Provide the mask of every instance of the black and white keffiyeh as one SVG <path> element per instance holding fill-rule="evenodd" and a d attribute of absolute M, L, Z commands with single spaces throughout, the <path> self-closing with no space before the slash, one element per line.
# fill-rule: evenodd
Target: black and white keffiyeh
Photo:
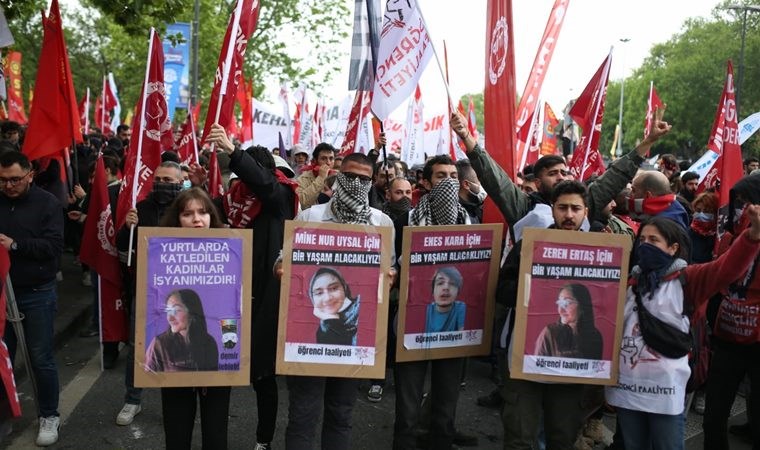
<path fill-rule="evenodd" d="M 333 187 L 333 196 L 330 204 L 332 212 L 341 223 L 354 224 L 368 224 L 371 212 L 368 195 L 371 187 L 371 182 L 362 180 L 358 178 L 350 179 L 342 173 L 338 173 L 336 177 L 336 181 Z"/>
<path fill-rule="evenodd" d="M 410 225 L 415 226 L 438 225 L 447 225 L 462 224 L 466 223 L 467 213 L 465 209 L 460 205 L 458 196 L 459 186 L 458 180 L 451 178 L 445 178 L 438 183 L 429 193 L 421 198 L 417 206 L 412 212 L 410 219 Z"/>

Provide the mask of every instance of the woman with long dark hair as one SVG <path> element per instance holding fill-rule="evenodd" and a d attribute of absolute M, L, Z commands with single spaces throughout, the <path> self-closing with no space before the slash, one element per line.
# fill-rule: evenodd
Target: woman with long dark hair
<path fill-rule="evenodd" d="M 356 345 L 360 302 L 359 296 L 352 298 L 350 288 L 339 271 L 329 267 L 322 267 L 312 276 L 309 288 L 309 295 L 314 308 L 313 313 L 321 321 L 316 333 L 316 342 L 322 344 L 345 345 Z"/>
<path fill-rule="evenodd" d="M 550 356 L 570 358 L 593 359 L 601 359 L 603 344 L 601 334 L 595 326 L 593 307 L 590 293 L 587 287 L 581 284 L 574 283 L 563 286 L 556 301 L 558 312 L 560 316 L 559 320 L 546 326 L 539 336 L 536 343 L 536 354 L 540 356 Z"/>

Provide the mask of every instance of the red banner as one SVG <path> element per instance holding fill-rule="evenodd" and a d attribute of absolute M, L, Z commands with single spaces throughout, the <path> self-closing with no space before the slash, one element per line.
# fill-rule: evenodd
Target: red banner
<path fill-rule="evenodd" d="M 488 2 L 486 41 L 484 108 L 484 121 L 485 145 L 493 158 L 514 181 L 516 175 L 513 150 L 516 142 L 515 129 L 515 74 L 512 17 L 512 0 L 493 0 Z M 498 223 L 504 220 L 494 203 L 488 198 L 484 211 L 484 223 Z"/>
<path fill-rule="evenodd" d="M 253 79 L 251 79 L 250 83 L 246 82 L 245 78 L 241 76 L 241 81 L 238 86 L 238 89 L 236 93 L 236 98 L 241 111 L 241 120 L 240 141 L 245 143 L 253 140 Z"/>
<path fill-rule="evenodd" d="M 0 361 L 4 362 L 0 367 L 0 374 L 8 403 L 7 407 L 10 412 L 12 417 L 21 417 L 21 408 L 14 377 L 12 364 L 10 362 L 10 358 L 9 351 L 3 339 L 0 339 Z M 0 285 L 2 288 L 0 291 L 0 337 L 5 337 L 6 317 L 6 311 L 7 297 L 5 288 L 9 273 L 10 265 L 9 251 L 0 245 Z"/>
<path fill-rule="evenodd" d="M 516 124 L 519 136 L 528 136 L 528 130 L 522 131 L 523 128 L 530 127 L 532 118 L 537 109 L 542 85 L 550 64 L 569 2 L 569 0 L 556 0 L 550 13 L 548 21 L 533 63 L 531 71 L 516 111 Z M 527 138 L 523 139 L 518 138 L 517 152 L 515 154 L 515 167 L 522 169 L 526 157 L 523 153 L 526 148 Z"/>
<path fill-rule="evenodd" d="M 355 152 L 358 135 L 362 123 L 369 113 L 372 93 L 367 91 L 357 90 L 354 99 L 348 120 L 344 139 L 339 152 L 342 156 Z"/>
<path fill-rule="evenodd" d="M 644 138 L 648 136 L 654 117 L 655 111 L 658 109 L 662 109 L 664 105 L 660 99 L 653 85 L 653 82 L 650 82 L 650 88 L 645 119 Z"/>
<path fill-rule="evenodd" d="M 25 112 L 22 94 L 22 81 L 21 62 L 22 56 L 20 52 L 11 51 L 6 56 L 4 72 L 7 78 L 9 88 L 7 92 L 8 113 L 8 120 L 14 121 L 22 124 L 26 124 L 28 120 Z"/>
<path fill-rule="evenodd" d="M 237 0 L 234 13 L 230 19 L 220 53 L 216 71 L 214 84 L 209 101 L 203 135 L 204 141 L 214 123 L 218 123 L 226 129 L 234 119 L 234 107 L 238 85 L 242 76 L 243 66 L 247 43 L 256 27 L 258 19 L 260 1 L 256 0 Z"/>
<path fill-rule="evenodd" d="M 107 187 L 107 181 L 102 156 L 96 162 L 95 174 L 90 195 L 90 201 L 84 228 L 80 256 L 81 261 L 94 269 L 100 277 L 99 284 L 101 323 L 101 334 L 103 342 L 116 342 L 125 341 L 129 338 L 127 317 L 121 297 L 121 271 L 115 243 L 116 232 Z"/>
<path fill-rule="evenodd" d="M 559 124 L 558 120 L 552 109 L 547 102 L 544 106 L 543 137 L 540 152 L 541 156 L 557 154 L 561 154 L 558 147 L 558 140 L 555 131 Z"/>
<path fill-rule="evenodd" d="M 570 165 L 570 171 L 576 179 L 583 181 L 593 175 L 598 175 L 604 172 L 604 164 L 598 149 L 605 103 L 611 57 L 611 52 L 600 66 L 573 106 L 569 113 L 570 117 L 584 130 L 574 153 Z"/>
<path fill-rule="evenodd" d="M 164 58 L 161 40 L 155 30 L 151 29 L 146 76 L 136 110 L 134 131 L 129 142 L 129 149 L 125 156 L 125 169 L 118 201 L 116 227 L 117 231 L 124 223 L 127 212 L 148 195 L 152 188 L 154 173 L 161 161 L 161 152 L 163 148 L 171 148 L 173 144 L 172 127 L 169 120 L 164 81 Z"/>
<path fill-rule="evenodd" d="M 214 199 L 223 196 L 225 191 L 216 151 L 212 151 L 209 158 L 209 170 L 208 189 L 210 197 Z"/>
<path fill-rule="evenodd" d="M 193 163 L 198 163 L 198 156 L 197 143 L 192 113 L 188 113 L 184 124 L 183 124 L 179 138 L 175 144 L 175 148 L 179 156 L 181 163 L 185 165 L 189 165 Z"/>
<path fill-rule="evenodd" d="M 58 4 L 58 0 L 52 0 L 47 20 L 43 17 L 43 42 L 38 64 L 34 92 L 34 99 L 30 111 L 29 124 L 24 142 L 23 151 L 31 161 L 36 159 L 56 153 L 69 146 L 74 142 L 83 143 L 77 105 Z"/>

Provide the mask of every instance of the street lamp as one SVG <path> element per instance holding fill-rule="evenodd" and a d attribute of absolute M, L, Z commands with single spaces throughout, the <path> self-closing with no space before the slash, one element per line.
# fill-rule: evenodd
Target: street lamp
<path fill-rule="evenodd" d="M 622 156 L 623 130 L 622 124 L 623 116 L 624 93 L 625 75 L 624 59 L 621 55 L 621 65 L 623 68 L 623 75 L 621 79 L 620 101 L 619 112 L 619 132 L 618 143 L 616 153 L 618 157 Z M 618 40 L 624 44 L 630 41 L 630 38 L 622 38 Z"/>
<path fill-rule="evenodd" d="M 729 5 L 724 8 L 743 12 L 742 17 L 742 24 L 741 45 L 738 76 L 735 92 L 735 96 L 737 116 L 738 117 L 740 109 L 739 107 L 740 103 L 740 90 L 743 82 L 744 62 L 745 39 L 747 14 L 748 11 L 756 12 L 760 12 L 760 5 Z"/>

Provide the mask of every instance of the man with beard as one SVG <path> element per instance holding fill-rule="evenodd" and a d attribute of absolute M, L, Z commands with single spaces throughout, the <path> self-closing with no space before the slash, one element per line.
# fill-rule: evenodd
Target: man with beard
<path fill-rule="evenodd" d="M 472 223 L 482 223 L 483 204 L 487 196 L 485 189 L 480 184 L 476 174 L 468 159 L 457 160 L 456 165 L 460 185 L 459 194 L 459 199 L 460 203 L 469 214 Z"/>
<path fill-rule="evenodd" d="M 699 186 L 699 175 L 695 172 L 685 172 L 681 177 L 681 182 L 683 186 L 679 193 L 687 202 L 692 203 L 695 199 L 697 190 Z"/>
<path fill-rule="evenodd" d="M 394 178 L 391 182 L 389 188 L 385 194 L 386 202 L 381 210 L 390 217 L 394 221 L 398 218 L 407 214 L 411 208 L 412 191 L 412 187 L 409 181 L 404 178 Z"/>
<path fill-rule="evenodd" d="M 316 419 L 322 416 L 321 448 L 340 450 L 351 448 L 350 442 L 352 414 L 357 395 L 359 379 L 324 377 L 300 376 L 287 376 L 287 382 L 289 393 L 289 417 L 286 433 L 286 448 L 290 450 L 313 449 L 316 438 L 316 427 L 320 422 Z M 295 221 L 340 223 L 390 227 L 394 224 L 386 214 L 370 206 L 368 194 L 372 184 L 373 165 L 367 156 L 360 153 L 353 153 L 345 156 L 341 166 L 341 172 L 337 174 L 332 197 L 328 203 L 315 205 L 298 214 Z M 388 268 L 391 285 L 395 276 L 395 269 Z M 281 267 L 276 267 L 279 276 L 283 273 Z M 390 260 L 395 261 L 395 255 Z"/>
<path fill-rule="evenodd" d="M 419 419 L 424 386 L 429 363 L 431 366 L 431 403 L 432 410 L 429 439 L 430 448 L 448 449 L 453 446 L 455 434 L 455 416 L 465 358 L 452 358 L 427 361 L 420 361 L 397 363 L 395 367 L 396 393 L 395 417 L 393 449 L 415 449 L 417 444 L 415 428 Z M 457 167 L 447 155 L 439 155 L 428 160 L 423 169 L 423 178 L 422 183 L 429 193 L 422 197 L 414 210 L 396 220 L 396 253 L 400 254 L 402 246 L 403 226 L 414 226 L 471 224 L 470 217 L 459 201 L 459 187 Z"/>
<path fill-rule="evenodd" d="M 155 170 L 152 190 L 148 196 L 127 213 L 125 223 L 118 232 L 116 242 L 119 253 L 120 261 L 126 264 L 129 248 L 133 252 L 132 257 L 133 264 L 130 268 L 124 264 L 122 268 L 126 303 L 126 307 L 130 314 L 130 342 L 125 370 L 125 404 L 117 415 L 116 424 L 123 426 L 131 424 L 135 417 L 141 410 L 141 400 L 142 388 L 134 387 L 134 342 L 135 314 L 134 301 L 136 292 L 135 281 L 135 275 L 137 271 L 135 267 L 137 240 L 140 226 L 157 226 L 168 207 L 182 190 L 183 176 L 180 165 L 174 162 L 167 161 L 160 164 Z M 131 226 L 135 226 L 134 239 L 130 247 L 130 230 Z"/>

